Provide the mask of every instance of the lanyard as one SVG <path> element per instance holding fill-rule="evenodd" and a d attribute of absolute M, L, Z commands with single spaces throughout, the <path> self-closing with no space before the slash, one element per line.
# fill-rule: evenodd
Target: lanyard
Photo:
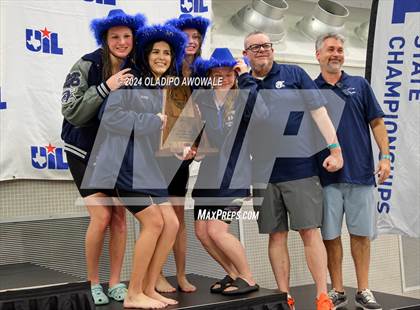
<path fill-rule="evenodd" d="M 219 130 L 223 130 L 223 120 L 224 110 L 223 105 L 221 108 L 217 107 L 217 114 L 218 120 L 217 125 L 218 123 L 218 128 Z"/>

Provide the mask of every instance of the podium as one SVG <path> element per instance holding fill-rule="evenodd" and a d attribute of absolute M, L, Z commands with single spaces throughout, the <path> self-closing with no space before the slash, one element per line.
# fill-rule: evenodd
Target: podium
<path fill-rule="evenodd" d="M 47 268 L 30 263 L 24 263 L 0 266 L 0 310 L 123 310 L 123 303 L 112 300 L 109 304 L 95 307 L 90 294 L 90 283 L 73 276 Z M 219 294 L 211 294 L 209 288 L 217 279 L 189 273 L 188 278 L 197 288 L 196 293 L 187 293 L 179 292 L 164 294 L 165 296 L 178 300 L 179 304 L 164 309 L 173 310 L 187 309 L 192 310 L 289 310 L 286 294 L 273 289 L 260 288 L 259 291 L 237 296 L 226 296 Z M 383 306 L 383 310 L 420 310 L 420 300 L 413 298 L 383 293 L 375 292 L 375 297 Z M 314 301 L 316 290 L 314 285 L 304 285 L 291 288 L 291 293 L 296 301 L 296 310 L 311 310 L 315 309 Z M 350 303 L 346 306 L 346 310 L 356 310 L 354 303 L 355 288 L 346 287 L 346 292 Z M 176 287 L 176 277 L 168 277 L 169 282 Z M 105 291 L 108 286 L 104 285 Z"/>
<path fill-rule="evenodd" d="M 95 308 L 90 291 L 90 283 L 79 278 L 31 263 L 22 263 L 18 264 L 0 265 L 0 310 L 91 310 Z"/>

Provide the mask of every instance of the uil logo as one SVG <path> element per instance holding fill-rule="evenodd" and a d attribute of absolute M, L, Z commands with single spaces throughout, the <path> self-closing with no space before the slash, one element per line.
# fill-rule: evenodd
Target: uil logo
<path fill-rule="evenodd" d="M 203 2 L 206 0 L 180 0 L 180 6 L 181 12 L 185 14 L 196 13 L 201 13 L 208 12 L 208 6 Z"/>
<path fill-rule="evenodd" d="M 108 5 L 112 5 L 115 6 L 116 4 L 116 0 L 83 0 L 86 2 L 96 2 L 98 4 Z"/>
<path fill-rule="evenodd" d="M 62 170 L 68 169 L 68 165 L 64 158 L 64 153 L 62 148 L 58 148 L 53 146 L 49 142 L 48 146 L 31 146 L 31 162 L 33 167 L 37 169 Z"/>
<path fill-rule="evenodd" d="M 420 13 L 420 3 L 417 1 L 398 0 L 394 0 L 394 4 L 392 18 L 392 24 L 404 24 L 405 22 L 405 18 L 407 13 Z"/>
<path fill-rule="evenodd" d="M 59 42 L 58 41 L 58 34 L 50 31 L 45 26 L 43 30 L 26 29 L 26 48 L 33 52 L 40 52 L 50 54 L 63 55 L 63 49 L 58 46 Z"/>

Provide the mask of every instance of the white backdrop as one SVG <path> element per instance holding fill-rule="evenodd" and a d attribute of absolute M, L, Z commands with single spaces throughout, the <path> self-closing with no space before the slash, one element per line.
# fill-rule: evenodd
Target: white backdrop
<path fill-rule="evenodd" d="M 19 0 L 1 0 L 0 5 L 1 32 L 0 37 L 0 181 L 19 178 L 34 179 L 71 179 L 62 150 L 63 143 L 60 138 L 62 120 L 60 99 L 63 82 L 71 66 L 83 55 L 97 48 L 88 24 L 92 19 L 106 16 L 111 9 L 120 8 L 131 14 L 141 12 L 147 16 L 149 23 L 155 23 L 187 13 L 211 17 L 211 0 Z M 420 47 L 416 45 L 420 27 L 419 0 L 396 0 L 378 1 L 379 5 L 377 15 L 373 16 L 376 21 L 375 41 L 371 65 L 373 69 L 372 86 L 387 116 L 386 121 L 391 139 L 392 167 L 392 177 L 377 189 L 380 199 L 377 206 L 379 218 L 379 233 L 395 233 L 420 237 L 420 149 L 419 145 L 420 127 L 419 101 L 415 91 L 420 89 L 420 82 L 409 82 L 420 79 L 419 67 L 413 64 L 420 62 Z M 403 64 L 389 64 L 390 57 L 387 52 L 401 53 L 396 59 L 402 59 Z M 210 45 L 207 41 L 203 55 L 208 57 Z M 397 48 L 401 42 L 400 37 L 404 39 L 404 47 Z M 390 91 L 388 82 L 397 83 Z M 393 104 L 384 104 L 385 100 L 395 100 Z M 399 95 L 385 96 L 388 91 Z M 410 88 L 414 91 L 409 101 Z M 394 48 L 389 47 L 392 37 Z M 390 66 L 395 70 L 389 71 L 386 66 Z M 397 21 L 392 22 L 393 13 Z M 387 79 L 388 74 L 396 75 Z M 243 5 L 238 2 L 238 10 Z"/>
<path fill-rule="evenodd" d="M 386 115 L 385 122 L 390 140 L 392 176 L 382 185 L 378 186 L 379 199 L 377 209 L 379 218 L 378 225 L 379 234 L 388 233 L 400 234 L 415 237 L 420 237 L 420 98 L 420 0 L 402 0 L 384 1 L 380 0 L 377 15 L 372 17 L 376 22 L 374 37 L 373 55 L 367 69 L 372 69 L 371 83 L 377 97 Z"/>
<path fill-rule="evenodd" d="M 37 179 L 72 179 L 62 150 L 63 144 L 60 138 L 62 120 L 61 111 L 61 92 L 65 77 L 73 64 L 82 56 L 96 49 L 96 44 L 89 26 L 91 19 L 105 17 L 111 9 L 120 8 L 129 14 L 142 13 L 146 15 L 149 23 L 159 23 L 186 13 L 211 17 L 211 0 L 57 0 L 32 0 L 8 1 L 2 0 L 0 4 L 1 22 L 0 66 L 1 70 L 0 95 L 0 181 L 18 178 Z"/>

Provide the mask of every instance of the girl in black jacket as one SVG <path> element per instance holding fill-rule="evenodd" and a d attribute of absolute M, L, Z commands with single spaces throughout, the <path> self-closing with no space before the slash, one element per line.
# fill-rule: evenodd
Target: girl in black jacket
<path fill-rule="evenodd" d="M 123 262 L 126 240 L 126 224 L 125 209 L 117 202 L 109 197 L 116 196 L 112 189 L 98 188 L 87 188 L 81 185 L 99 125 L 97 118 L 98 111 L 109 93 L 119 89 L 125 80 L 131 78 L 130 67 L 121 71 L 121 64 L 133 56 L 135 31 L 145 23 L 145 16 L 138 14 L 133 16 L 125 14 L 121 9 L 110 10 L 106 18 L 92 20 L 91 26 L 97 42 L 101 47 L 95 51 L 82 57 L 71 69 L 63 86 L 62 105 L 62 111 L 64 118 L 62 130 L 62 138 L 65 143 L 65 150 L 70 170 L 80 194 L 83 197 L 89 213 L 90 219 L 85 242 L 86 249 L 87 277 L 91 284 L 92 295 L 96 306 L 108 303 L 110 297 L 118 301 L 124 300 L 127 290 L 126 285 L 120 282 L 120 274 Z M 99 277 L 98 266 L 106 230 L 110 226 L 110 258 L 111 266 L 109 283 L 108 297 L 103 291 Z"/>

